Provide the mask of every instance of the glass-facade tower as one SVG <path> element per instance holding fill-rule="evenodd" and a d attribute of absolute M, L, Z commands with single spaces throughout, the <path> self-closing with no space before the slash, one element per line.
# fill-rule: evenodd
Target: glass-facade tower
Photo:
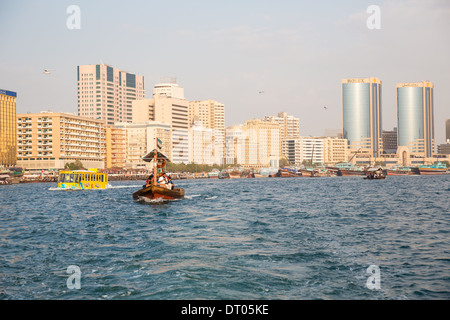
<path fill-rule="evenodd" d="M 398 146 L 406 146 L 410 149 L 411 153 L 426 157 L 432 157 L 434 148 L 434 122 L 433 93 L 434 87 L 432 83 L 428 82 L 419 82 L 417 83 L 403 83 L 397 84 L 397 110 L 398 132 Z"/>
<path fill-rule="evenodd" d="M 382 120 L 381 115 L 381 79 L 372 78 L 364 78 L 342 79 L 342 86 L 343 122 L 343 137 L 348 140 L 350 149 L 359 150 L 368 153 L 373 157 L 378 157 L 382 151 L 382 137 L 381 126 Z"/>
<path fill-rule="evenodd" d="M 16 165 L 17 161 L 17 140 L 16 101 L 17 93 L 15 92 L 0 89 L 0 167 L 8 167 Z"/>

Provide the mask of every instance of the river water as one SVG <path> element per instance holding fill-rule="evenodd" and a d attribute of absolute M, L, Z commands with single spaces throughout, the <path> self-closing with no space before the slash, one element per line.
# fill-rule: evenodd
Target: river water
<path fill-rule="evenodd" d="M 442 176 L 388 176 L 386 180 L 365 180 L 360 177 L 283 178 L 179 180 L 175 183 L 186 190 L 186 199 L 163 203 L 140 203 L 132 200 L 132 193 L 141 187 L 144 181 L 112 181 L 110 190 L 58 191 L 54 183 L 20 184 L 0 187 L 0 299 L 150 299 L 157 300 L 176 299 L 280 299 L 285 300 L 318 299 L 450 299 L 450 175 Z M 68 273 L 68 266 L 77 266 L 79 273 Z M 80 289 L 72 289 L 77 282 Z"/>

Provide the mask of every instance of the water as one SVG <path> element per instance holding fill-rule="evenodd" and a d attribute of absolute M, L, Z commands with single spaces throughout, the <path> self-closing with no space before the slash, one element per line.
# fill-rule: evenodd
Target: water
<path fill-rule="evenodd" d="M 0 299 L 273 299 L 450 299 L 450 249 L 449 245 L 450 217 L 450 176 L 436 176 L 389 177 L 385 180 L 366 181 L 360 177 L 310 178 L 275 178 L 220 180 L 183 180 L 174 182 L 186 190 L 186 199 L 165 203 L 137 203 L 130 196 L 144 183 L 140 181 L 111 181 L 112 188 L 107 190 L 75 191 L 56 191 L 51 183 L 25 184 L 0 187 Z M 67 289 L 68 269 L 73 264 L 81 269 L 81 289 Z M 379 290 L 371 290 L 366 286 L 369 275 L 366 271 L 371 264 L 380 267 Z"/>

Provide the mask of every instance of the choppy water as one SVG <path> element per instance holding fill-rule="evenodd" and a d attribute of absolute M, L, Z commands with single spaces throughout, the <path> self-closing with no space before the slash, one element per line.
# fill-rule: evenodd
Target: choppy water
<path fill-rule="evenodd" d="M 385 180 L 368 181 L 358 177 L 312 178 L 281 178 L 222 180 L 190 180 L 176 181 L 177 185 L 186 188 L 186 199 L 168 203 L 148 204 L 133 201 L 131 194 L 141 186 L 141 181 L 111 181 L 113 188 L 106 190 L 78 191 L 54 191 L 55 184 L 24 184 L 0 187 L 0 299 L 313 299 L 450 299 L 450 176 L 437 176 L 389 177 Z M 366 285 L 369 274 L 365 272 L 371 264 L 380 267 L 380 290 L 370 290 Z M 67 280 L 70 275 L 66 272 L 69 265 L 79 266 L 81 289 L 68 289 Z"/>

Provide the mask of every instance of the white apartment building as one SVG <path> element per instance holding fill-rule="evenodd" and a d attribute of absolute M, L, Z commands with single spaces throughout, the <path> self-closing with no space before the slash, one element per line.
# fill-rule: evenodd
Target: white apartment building
<path fill-rule="evenodd" d="M 145 98 L 144 81 L 144 77 L 142 76 L 123 71 L 108 65 L 100 64 L 95 65 L 82 65 L 77 67 L 78 103 L 78 115 L 89 118 L 103 120 L 109 125 L 113 125 L 116 122 L 132 122 L 132 101 Z"/>
<path fill-rule="evenodd" d="M 190 156 L 189 161 L 191 163 L 212 165 L 216 162 L 214 162 L 213 148 L 214 150 L 213 139 L 213 129 L 204 127 L 201 121 L 196 121 L 193 126 L 189 129 Z"/>
<path fill-rule="evenodd" d="M 296 139 L 286 139 L 282 141 L 282 149 L 287 158 L 292 165 L 301 166 L 305 160 L 309 163 L 312 161 L 313 164 L 324 164 L 324 139 L 320 138 L 308 137 L 301 137 Z"/>

